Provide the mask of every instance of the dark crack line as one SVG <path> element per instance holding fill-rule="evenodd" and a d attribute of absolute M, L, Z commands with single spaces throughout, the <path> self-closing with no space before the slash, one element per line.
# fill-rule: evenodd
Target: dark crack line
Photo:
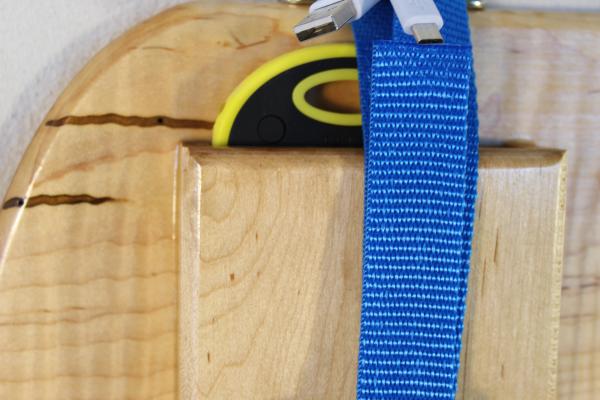
<path fill-rule="evenodd" d="M 163 126 L 175 129 L 205 129 L 209 130 L 213 128 L 214 122 L 202 120 L 186 119 L 180 119 L 163 116 L 144 117 L 134 116 L 126 116 L 115 114 L 105 114 L 101 115 L 75 116 L 66 116 L 59 119 L 46 121 L 46 126 L 53 127 L 59 127 L 67 125 L 74 125 L 78 126 L 89 125 L 93 125 L 114 124 L 123 126 L 152 127 Z"/>
<path fill-rule="evenodd" d="M 24 207 L 29 208 L 45 205 L 49 206 L 72 205 L 82 204 L 99 205 L 110 202 L 114 202 L 121 201 L 110 197 L 94 197 L 86 194 L 76 195 L 68 195 L 62 194 L 60 195 L 40 195 L 32 197 L 28 199 L 19 197 L 15 197 L 8 200 L 3 205 L 2 209 L 20 208 Z"/>

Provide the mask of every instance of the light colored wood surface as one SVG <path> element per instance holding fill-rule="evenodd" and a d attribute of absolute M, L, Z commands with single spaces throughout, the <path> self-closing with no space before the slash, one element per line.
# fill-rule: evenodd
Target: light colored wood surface
<path fill-rule="evenodd" d="M 550 11 L 559 11 L 600 12 L 600 1 L 596 0 L 483 0 L 488 8 L 489 9 L 525 10 Z"/>
<path fill-rule="evenodd" d="M 77 78 L 57 102 L 29 148 L 12 183 L 0 215 L 0 312 L 4 328 L 0 332 L 0 398 L 22 399 L 113 398 L 174 399 L 177 390 L 178 301 L 178 254 L 175 186 L 178 160 L 177 146 L 181 141 L 208 139 L 211 126 L 227 94 L 247 74 L 262 63 L 298 45 L 288 30 L 301 11 L 282 18 L 280 5 L 244 7 L 216 3 L 180 7 L 138 27 L 105 50 Z M 66 116 L 90 116 L 94 118 L 64 118 Z"/>
<path fill-rule="evenodd" d="M 195 249 L 200 261 L 193 266 L 199 270 L 197 306 L 191 308 L 199 310 L 199 371 L 194 380 L 201 399 L 349 399 L 355 398 L 360 309 L 363 188 L 363 169 L 361 151 L 282 150 L 278 151 L 248 150 L 217 151 L 205 148 L 195 148 L 192 162 L 199 165 L 200 177 L 188 191 L 199 193 L 200 215 L 200 247 Z"/>
<path fill-rule="evenodd" d="M 562 160 L 559 153 L 532 149 L 483 150 L 481 158 L 479 194 L 475 231 L 461 364 L 459 399 L 556 399 L 558 337 L 564 232 L 566 160 Z"/>
<path fill-rule="evenodd" d="M 563 283 L 559 369 L 559 399 L 594 400 L 600 398 L 600 264 L 600 159 L 600 84 L 600 14 L 495 14 L 491 12 L 478 14 L 472 21 L 480 114 L 480 132 L 483 137 L 505 140 L 520 140 L 529 141 L 543 147 L 568 149 L 568 176 L 565 263 Z"/>
<path fill-rule="evenodd" d="M 190 159 L 182 161 L 182 185 L 187 196 L 181 216 L 195 222 L 182 224 L 181 238 L 186 244 L 179 284 L 186 289 L 182 292 L 180 309 L 197 314 L 184 317 L 189 324 L 179 326 L 186 339 L 180 349 L 183 365 L 196 367 L 181 371 L 180 382 L 185 382 L 186 392 L 200 399 L 353 399 L 355 393 L 360 313 L 363 188 L 362 154 L 357 150 L 216 150 L 192 146 Z M 460 385 L 458 399 L 555 399 L 556 379 L 564 206 L 564 155 L 557 151 L 510 149 L 483 149 L 479 197 Z"/>
<path fill-rule="evenodd" d="M 76 397 L 128 395 L 169 399 L 174 388 L 176 354 L 167 354 L 177 341 L 177 305 L 171 297 L 177 291 L 176 274 L 180 246 L 177 242 L 178 218 L 174 186 L 180 141 L 208 140 L 211 126 L 226 96 L 245 75 L 267 60 L 300 46 L 291 34 L 291 27 L 303 14 L 303 9 L 274 5 L 239 6 L 207 1 L 171 10 L 139 26 L 105 49 L 82 71 L 52 109 L 31 144 L 8 191 L 0 217 L 0 307 L 4 324 L 19 327 L 1 332 L 0 398 L 10 393 L 13 398 L 60 397 L 62 389 Z M 567 147 L 571 150 L 570 189 L 571 195 L 565 290 L 560 386 L 562 398 L 593 399 L 600 381 L 597 286 L 593 284 L 598 272 L 595 238 L 600 224 L 596 195 L 600 184 L 594 148 L 599 148 L 596 136 L 598 103 L 593 101 L 594 89 L 588 82 L 595 82 L 598 26 L 594 17 L 562 17 L 559 31 L 544 23 L 548 17 L 538 13 L 525 18 L 516 14 L 489 12 L 473 16 L 483 135 L 499 138 L 529 138 L 551 147 Z M 350 41 L 349 31 L 323 40 Z M 130 365 L 134 359 L 148 361 L 141 370 Z M 67 354 L 74 355 L 69 362 L 60 362 Z M 149 316 L 141 311 L 149 309 L 156 313 Z M 91 252 L 102 252 L 103 256 L 90 256 Z"/>

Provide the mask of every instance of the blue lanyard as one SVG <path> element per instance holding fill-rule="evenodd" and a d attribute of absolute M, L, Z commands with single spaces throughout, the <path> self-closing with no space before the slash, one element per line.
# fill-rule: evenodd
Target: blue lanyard
<path fill-rule="evenodd" d="M 358 400 L 389 399 L 455 399 L 472 236 L 478 160 L 477 109 L 468 22 L 464 0 L 437 0 L 437 5 L 446 23 L 442 31 L 446 45 L 418 46 L 411 37 L 403 33 L 388 2 L 383 1 L 360 20 L 353 24 L 357 43 L 363 117 L 366 169 L 362 308 L 357 395 Z"/>

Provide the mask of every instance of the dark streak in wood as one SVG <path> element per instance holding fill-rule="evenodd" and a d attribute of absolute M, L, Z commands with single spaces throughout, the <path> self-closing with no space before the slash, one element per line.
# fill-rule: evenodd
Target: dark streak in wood
<path fill-rule="evenodd" d="M 499 246 L 499 229 L 497 229 L 496 239 L 495 241 L 494 256 L 493 261 L 494 259 L 494 263 L 496 266 L 498 262 Z"/>
<path fill-rule="evenodd" d="M 578 287 L 581 289 L 596 288 L 600 286 L 598 282 L 593 282 L 595 283 L 588 283 L 582 284 Z"/>
<path fill-rule="evenodd" d="M 163 126 L 176 129 L 205 129 L 209 130 L 213 128 L 214 122 L 202 120 L 184 119 L 180 119 L 163 116 L 144 117 L 136 116 L 125 116 L 111 113 L 111 114 L 81 116 L 66 116 L 59 119 L 46 121 L 46 126 L 53 127 L 60 127 L 66 125 L 75 125 L 79 126 L 88 125 L 93 125 L 114 124 L 124 126 L 150 127 Z"/>
<path fill-rule="evenodd" d="M 479 190 L 478 192 L 478 198 L 479 204 L 476 208 L 476 220 L 475 222 L 480 219 L 484 205 L 484 200 L 483 202 L 484 197 L 484 193 L 479 193 Z"/>
<path fill-rule="evenodd" d="M 20 208 L 24 205 L 25 201 L 23 198 L 14 197 L 6 201 L 3 205 L 2 209 L 4 210 L 14 208 Z"/>
<path fill-rule="evenodd" d="M 21 208 L 25 204 L 25 200 L 23 198 L 15 197 L 6 201 L 3 205 L 2 209 L 7 210 L 5 209 L 17 208 Z"/>
<path fill-rule="evenodd" d="M 28 199 L 15 197 L 10 199 L 3 204 L 3 209 L 16 208 L 20 208 L 24 207 L 28 208 L 32 208 L 43 205 L 53 206 L 85 204 L 95 205 L 99 205 L 110 202 L 120 201 L 110 197 L 94 197 L 86 194 L 78 195 L 68 195 L 62 194 L 60 195 L 40 195 L 32 197 Z"/>
<path fill-rule="evenodd" d="M 173 48 L 162 46 L 144 46 L 146 47 L 141 47 L 140 50 L 158 50 L 171 52 L 175 52 L 176 50 Z"/>
<path fill-rule="evenodd" d="M 241 49 L 246 49 L 254 46 L 266 43 L 270 40 L 270 37 L 266 37 L 266 38 L 255 42 L 249 43 L 246 44 L 242 42 L 232 30 L 229 30 L 230 35 L 237 45 L 236 49 L 243 50 Z"/>
<path fill-rule="evenodd" d="M 463 343 L 464 349 L 464 357 L 461 357 L 462 379 L 462 398 L 466 398 L 465 394 L 468 382 L 467 381 L 467 371 L 468 357 L 469 343 L 470 329 L 467 327 L 465 327 L 466 337 Z"/>
<path fill-rule="evenodd" d="M 481 275 L 482 276 L 481 283 L 480 296 L 483 297 L 485 292 L 485 287 L 487 271 L 487 263 L 485 259 L 483 261 L 483 267 Z"/>
<path fill-rule="evenodd" d="M 561 321 L 566 320 L 575 320 L 575 321 L 583 319 L 592 319 L 596 317 L 596 313 L 581 313 L 583 314 L 571 315 L 565 315 L 560 317 Z"/>

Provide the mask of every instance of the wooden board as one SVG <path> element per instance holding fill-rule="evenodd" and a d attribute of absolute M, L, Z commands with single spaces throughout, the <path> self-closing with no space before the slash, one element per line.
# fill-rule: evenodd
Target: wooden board
<path fill-rule="evenodd" d="M 539 146 L 566 149 L 569 155 L 565 261 L 561 317 L 559 376 L 559 395 L 560 399 L 593 400 L 600 398 L 600 264 L 600 160 L 597 153 L 600 148 L 600 30 L 600 14 L 552 14 L 518 13 L 497 14 L 491 11 L 478 14 L 472 21 L 480 114 L 480 132 L 483 137 L 497 140 L 529 142 Z"/>
<path fill-rule="evenodd" d="M 600 12 L 600 3 L 596 0 L 572 0 L 568 1 L 562 0 L 486 0 L 485 2 L 487 9 L 524 10 L 522 9 L 541 11 L 568 11 L 566 10 L 581 12 Z"/>
<path fill-rule="evenodd" d="M 354 399 L 355 395 L 360 315 L 363 167 L 360 150 L 216 150 L 196 145 L 183 154 L 181 226 L 182 250 L 180 310 L 185 322 L 180 325 L 180 361 L 187 367 L 180 371 L 181 397 L 203 399 Z M 473 260 L 458 399 L 555 399 L 564 207 L 564 163 L 562 152 L 545 150 L 483 149 Z"/>
<path fill-rule="evenodd" d="M 562 272 L 566 176 L 566 160 L 560 158 L 560 152 L 547 152 L 533 149 L 511 150 L 484 150 L 481 159 L 477 212 L 465 327 L 458 398 L 471 399 L 555 399 L 560 291 Z"/>
<path fill-rule="evenodd" d="M 175 391 L 177 356 L 169 352 L 178 342 L 177 268 L 179 254 L 176 187 L 178 142 L 208 140 L 213 122 L 226 96 L 247 74 L 266 61 L 300 46 L 291 34 L 291 27 L 303 14 L 303 9 L 274 4 L 249 6 L 207 1 L 178 7 L 140 25 L 105 49 L 81 72 L 51 110 L 24 157 L 0 210 L 0 311 L 3 324 L 12 328 L 0 331 L 0 397 L 35 398 L 35 394 L 60 398 L 61 390 L 78 398 L 141 397 L 171 398 Z M 558 148 L 563 141 L 576 150 L 577 169 L 586 171 L 576 178 L 589 188 L 569 213 L 581 210 L 578 220 L 570 225 L 582 245 L 581 254 L 570 258 L 567 293 L 574 300 L 567 303 L 567 339 L 561 350 L 567 366 L 561 362 L 565 398 L 591 398 L 600 380 L 600 370 L 595 367 L 599 349 L 594 328 L 600 321 L 593 282 L 595 274 L 593 235 L 583 236 L 600 226 L 594 212 L 594 195 L 593 120 L 584 117 L 572 133 L 584 141 L 562 138 L 559 131 L 548 131 Z M 526 46 L 527 40 L 554 38 L 552 34 L 541 35 L 536 23 L 547 33 L 553 28 L 544 25 L 545 17 L 489 12 L 474 17 L 475 41 L 479 76 L 501 76 L 508 80 L 522 69 L 557 83 L 553 90 L 571 90 L 570 100 L 584 83 L 569 87 L 555 65 L 569 66 L 566 70 L 594 73 L 594 59 L 576 49 L 560 59 L 566 45 L 552 47 L 542 74 L 524 57 L 536 48 Z M 521 95 L 531 87 L 542 97 L 532 99 L 540 111 L 550 109 L 559 116 L 570 111 L 564 104 L 556 109 L 544 94 L 542 81 L 519 80 L 519 85 L 488 86 L 480 80 L 483 131 L 498 137 L 519 137 L 522 132 L 533 132 L 534 138 L 542 138 L 544 111 L 539 117 L 526 106 L 509 107 L 514 92 Z M 565 18 L 561 30 L 569 42 L 596 35 L 598 25 L 591 16 L 583 24 L 579 18 Z M 591 116 L 599 115 L 592 101 L 577 109 Z M 322 41 L 349 41 L 349 31 L 327 37 Z M 514 55 L 513 38 L 521 37 L 521 59 Z M 583 29 L 583 37 L 569 31 L 573 26 Z M 516 68 L 505 67 L 514 59 L 522 60 Z M 578 56 L 589 62 L 578 68 Z M 597 42 L 586 41 L 591 52 Z M 495 41 L 499 31 L 504 39 Z M 508 117 L 498 122 L 500 114 Z"/>

